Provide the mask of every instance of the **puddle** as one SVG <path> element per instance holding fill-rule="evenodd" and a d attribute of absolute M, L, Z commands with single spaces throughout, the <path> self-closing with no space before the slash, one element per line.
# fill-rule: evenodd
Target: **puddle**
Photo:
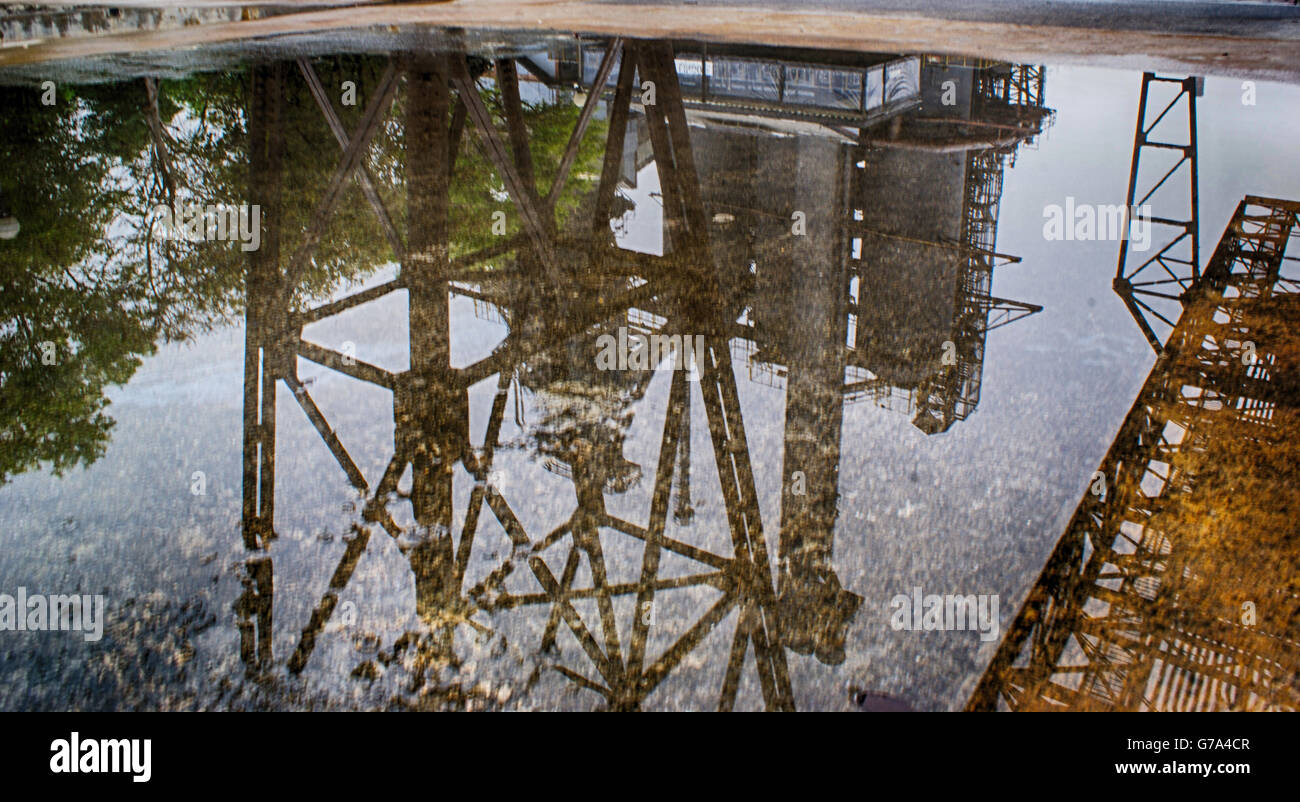
<path fill-rule="evenodd" d="M 1300 169 L 1293 152 L 1297 86 L 1215 77 L 1144 82 L 1142 73 L 909 54 L 406 28 L 350 30 L 0 70 L 0 219 L 0 307 L 0 702 L 7 709 L 730 709 L 935 710 L 971 708 L 1248 709 L 1295 708 L 1297 319 L 1294 242 Z M 22 594 L 103 596 L 102 638 L 46 630 L 49 614 L 16 620 Z M 1152 125 L 1130 194 L 1135 119 Z"/>

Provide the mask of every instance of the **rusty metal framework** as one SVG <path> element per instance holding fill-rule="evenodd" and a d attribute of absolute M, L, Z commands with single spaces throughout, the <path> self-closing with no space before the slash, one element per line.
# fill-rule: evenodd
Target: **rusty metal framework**
<path fill-rule="evenodd" d="M 1278 379 L 1300 367 L 1300 341 L 1290 323 L 1300 309 L 1300 285 L 1283 271 L 1299 225 L 1300 203 L 1248 196 L 1239 206 L 1103 463 L 1104 493 L 1087 492 L 970 701 L 970 709 L 1219 710 L 1300 707 L 1300 591 L 1293 582 L 1300 560 L 1296 547 L 1289 472 L 1294 463 L 1300 419 Z M 1266 521 L 1258 507 L 1261 498 L 1281 504 L 1280 520 Z M 1251 593 L 1262 586 L 1275 588 L 1262 597 Z M 1260 574 L 1277 577 L 1261 585 Z"/>

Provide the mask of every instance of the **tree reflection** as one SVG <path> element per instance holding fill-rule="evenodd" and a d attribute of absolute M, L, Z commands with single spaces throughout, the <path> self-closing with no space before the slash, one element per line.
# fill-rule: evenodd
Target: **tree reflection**
<path fill-rule="evenodd" d="M 60 89 L 53 105 L 44 105 L 39 88 L 0 88 L 0 162 L 6 165 L 0 184 L 0 300 L 0 484 L 43 465 L 58 474 L 77 465 L 88 466 L 105 453 L 113 425 L 104 391 L 126 382 L 161 343 L 174 342 L 237 320 L 243 311 L 247 255 L 231 242 L 195 242 L 161 236 L 157 207 L 177 203 L 250 205 L 249 121 L 253 69 L 164 81 L 148 79 Z M 287 189 L 273 211 L 285 241 L 268 243 L 292 253 L 309 231 L 320 239 L 292 291 L 299 300 L 323 297 L 344 284 L 363 279 L 392 258 L 390 245 L 364 205 L 345 198 L 361 192 L 354 183 L 343 188 L 345 200 L 319 231 L 310 229 L 315 200 L 331 180 L 332 166 L 319 155 L 335 150 L 334 136 L 317 111 L 307 83 L 284 81 L 276 108 L 285 156 L 276 179 Z M 484 157 L 467 142 L 457 168 L 465 174 L 453 191 L 453 216 L 459 223 L 452 253 L 472 252 L 492 239 L 492 195 L 481 190 L 491 172 Z M 395 121 L 377 132 L 365 160 L 372 187 L 397 215 L 405 212 L 403 125 Z M 577 109 L 541 103 L 525 105 L 524 114 L 550 179 Z M 339 56 L 316 65 L 322 87 L 352 81 L 363 101 L 378 83 L 385 61 L 370 56 Z M 354 128 L 365 105 L 339 106 L 341 124 Z M 562 216 L 574 208 L 578 192 L 570 192 L 556 204 Z"/>
<path fill-rule="evenodd" d="M 22 229 L 14 239 L 0 239 L 0 484 L 45 462 L 56 473 L 94 461 L 106 449 L 112 422 L 105 412 L 104 387 L 126 381 L 140 364 L 141 356 L 152 352 L 158 318 L 144 267 L 122 257 L 105 235 L 127 193 L 114 173 L 144 149 L 146 136 L 138 108 L 127 95 L 96 89 L 76 97 L 65 94 L 54 106 L 41 105 L 39 91 L 6 87 L 0 93 L 5 113 L 0 119 L 0 163 L 5 164 L 3 195 Z"/>

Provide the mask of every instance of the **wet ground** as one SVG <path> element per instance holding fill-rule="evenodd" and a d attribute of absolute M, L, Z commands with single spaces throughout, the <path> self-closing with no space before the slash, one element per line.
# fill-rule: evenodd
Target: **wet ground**
<path fill-rule="evenodd" d="M 1296 379 L 1294 226 L 1300 179 L 1293 138 L 1300 88 L 1217 76 L 1144 85 L 1142 73 L 907 54 L 393 28 L 19 67 L 0 73 L 0 190 L 17 235 L 0 241 L 0 593 L 103 595 L 103 636 L 7 628 L 0 595 L 0 706 L 9 709 L 627 709 L 1294 708 L 1297 703 Z M 1143 97 L 1153 142 L 1197 147 L 1141 149 L 1133 227 L 1111 224 L 1128 198 L 1135 118 Z M 191 203 L 210 208 L 211 227 L 192 222 Z"/>

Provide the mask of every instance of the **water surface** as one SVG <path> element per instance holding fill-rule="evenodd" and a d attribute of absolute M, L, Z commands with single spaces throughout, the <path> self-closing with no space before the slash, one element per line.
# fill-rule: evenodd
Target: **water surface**
<path fill-rule="evenodd" d="M 1245 195 L 1300 199 L 1293 139 L 1297 88 L 1260 82 L 1207 77 L 1196 96 L 1199 231 L 1168 249 L 1168 285 L 1134 271 L 1170 240 L 1157 225 L 1116 284 L 1117 238 L 1049 238 L 1049 210 L 1125 204 L 1142 75 L 945 57 L 397 29 L 258 41 L 178 52 L 24 67 L 1 75 L 4 198 L 21 231 L 1 242 L 0 592 L 103 594 L 108 616 L 102 641 L 67 632 L 0 632 L 1 705 L 16 709 L 812 709 L 1012 707 L 1226 708 L 1295 706 L 1294 340 L 1292 207 L 1237 208 Z M 958 629 L 899 628 L 899 595 L 992 599 L 994 619 Z M 184 239 L 159 221 L 191 205 L 257 208 L 258 238 Z M 1154 216 L 1191 217 L 1187 164 L 1150 198 Z M 1174 84 L 1151 88 L 1152 117 L 1172 98 L 1186 137 L 1187 99 Z M 1169 420 L 1197 447 L 1140 450 Z M 1166 407 L 1213 390 L 1194 422 Z M 1140 479 L 1156 463 L 1178 471 L 1153 493 Z M 1174 163 L 1143 153 L 1145 187 Z M 1261 241 L 1281 252 L 1232 260 Z"/>

